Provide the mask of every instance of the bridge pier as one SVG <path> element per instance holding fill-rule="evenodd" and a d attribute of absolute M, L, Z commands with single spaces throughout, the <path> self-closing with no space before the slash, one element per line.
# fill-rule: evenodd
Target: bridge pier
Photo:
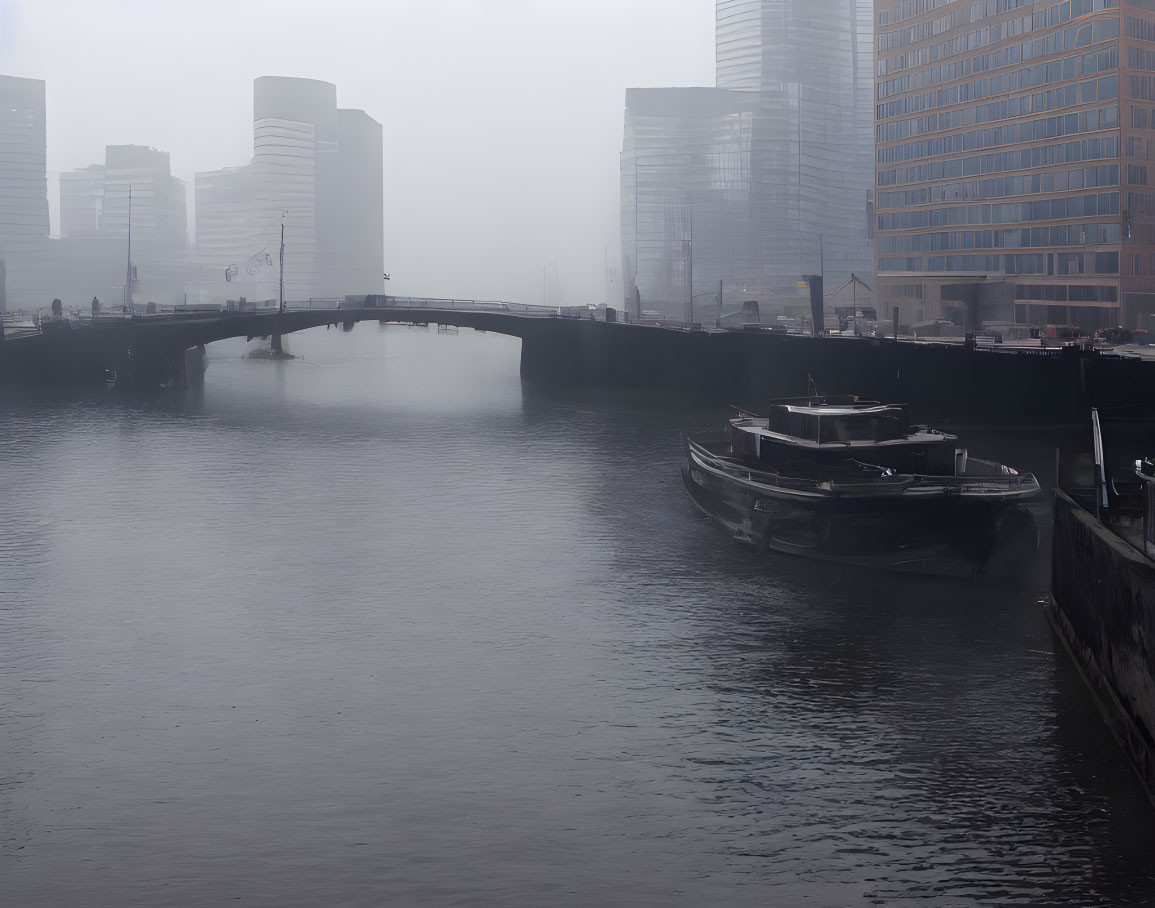
<path fill-rule="evenodd" d="M 205 373 L 207 369 L 207 354 L 205 346 L 202 344 L 185 350 L 182 359 L 182 375 L 180 379 L 180 387 L 185 388 L 199 387 L 203 385 Z"/>

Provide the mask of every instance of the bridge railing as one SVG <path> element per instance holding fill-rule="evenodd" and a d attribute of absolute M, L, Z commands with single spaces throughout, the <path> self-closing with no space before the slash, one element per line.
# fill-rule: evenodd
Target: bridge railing
<path fill-rule="evenodd" d="M 375 308 L 422 309 L 504 313 L 533 317 L 574 317 L 558 307 L 523 304 L 504 301 L 448 298 L 425 298 L 372 295 L 337 298 L 314 298 L 285 301 L 286 311 L 330 310 Z M 137 318 L 172 318 L 177 317 L 276 313 L 279 307 L 277 299 L 263 300 L 231 300 L 225 303 L 188 303 L 150 304 L 134 303 L 132 307 L 113 305 L 101 308 L 95 315 L 86 307 L 71 307 L 62 314 L 62 320 L 78 325 L 108 324 L 118 320 Z M 27 313 L 19 312 L 3 314 L 2 318 L 6 332 L 13 336 L 20 333 L 39 333 L 41 320 L 49 321 L 53 318 L 45 312 Z"/>
<path fill-rule="evenodd" d="M 366 298 L 366 308 L 408 308 L 499 312 L 507 312 L 522 315 L 545 317 L 556 317 L 559 313 L 558 307 L 528 305 L 503 301 L 447 298 L 423 298 L 388 296 L 374 296 Z M 344 304 L 348 306 L 354 305 L 351 301 Z"/>
<path fill-rule="evenodd" d="M 505 312 L 530 316 L 557 317 L 560 313 L 558 307 L 538 306 L 503 301 L 447 298 L 424 298 L 378 295 L 364 297 L 326 298 L 286 301 L 286 309 L 294 311 L 375 308 L 430 309 L 464 311 Z M 256 303 L 246 302 L 245 311 L 266 311 L 277 307 L 276 301 L 264 301 Z"/>
<path fill-rule="evenodd" d="M 33 335 L 41 333 L 41 325 L 39 313 L 28 314 L 22 311 L 13 312 L 0 314 L 0 325 L 2 325 L 5 337 L 12 338 L 27 335 Z"/>

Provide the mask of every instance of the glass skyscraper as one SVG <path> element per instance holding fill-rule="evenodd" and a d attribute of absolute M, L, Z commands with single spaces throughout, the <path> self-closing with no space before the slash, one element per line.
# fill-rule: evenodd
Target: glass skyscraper
<path fill-rule="evenodd" d="M 875 206 L 879 314 L 888 318 L 896 309 L 903 324 L 944 317 L 957 322 L 1077 325 L 1087 330 L 1121 323 L 1148 326 L 1155 309 L 1155 197 L 1149 187 L 1155 121 L 1155 3 L 1147 0 L 1066 0 L 1060 3 L 1021 0 L 877 0 Z"/>
<path fill-rule="evenodd" d="M 751 140 L 757 108 L 756 95 L 709 88 L 673 88 L 665 89 L 632 89 L 627 92 L 627 119 L 621 164 L 623 268 L 627 288 L 638 287 L 641 309 L 679 320 L 699 320 L 712 302 L 715 311 L 718 282 L 757 287 L 761 276 L 751 253 L 752 226 L 749 220 Z M 691 298 L 700 294 L 696 310 Z"/>
<path fill-rule="evenodd" d="M 44 81 L 0 75 L 0 253 L 6 261 L 6 294 L 0 293 L 0 312 L 6 298 L 8 309 L 37 305 L 46 262 L 49 221 L 47 193 L 45 85 Z"/>
<path fill-rule="evenodd" d="M 680 318 L 690 313 L 690 297 L 701 290 L 716 301 L 718 281 L 728 290 L 771 303 L 794 300 L 800 293 L 797 284 L 804 274 L 824 272 L 829 282 L 844 282 L 852 272 L 869 279 L 873 267 L 867 203 L 872 181 L 872 7 L 862 0 L 718 0 L 716 7 L 717 89 L 631 89 L 628 93 L 621 169 L 623 265 L 627 288 L 633 276 L 643 307 Z"/>

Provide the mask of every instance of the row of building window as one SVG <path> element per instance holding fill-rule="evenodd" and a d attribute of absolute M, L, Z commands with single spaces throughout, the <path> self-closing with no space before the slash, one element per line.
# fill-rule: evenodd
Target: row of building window
<path fill-rule="evenodd" d="M 900 163 L 921 158 L 958 154 L 965 152 L 1114 128 L 1118 127 L 1118 106 L 1095 108 L 1075 113 L 1008 124 L 996 127 L 980 129 L 945 137 L 901 144 L 876 150 L 876 160 L 878 164 Z M 1117 96 L 1118 76 L 1105 76 L 1090 83 L 1092 94 L 1098 82 L 1101 100 L 1108 100 Z"/>
<path fill-rule="evenodd" d="M 1063 80 L 1115 70 L 1118 66 L 1118 52 L 1115 48 L 1068 57 L 1050 64 L 1034 64 L 1016 71 L 986 78 L 947 88 L 902 98 L 876 105 L 876 121 L 938 108 L 991 96 L 1030 88 L 1059 80 L 1047 76 L 1055 71 L 1049 67 L 1061 64 Z M 996 103 L 1012 105 L 1007 109 L 1018 109 L 1018 116 L 1069 105 L 1064 86 L 1044 93 L 1039 93 Z M 964 122 L 958 125 L 971 125 Z"/>
<path fill-rule="evenodd" d="M 1047 275 L 1071 276 L 1090 275 L 1117 274 L 1119 269 L 1119 255 L 1118 251 L 1106 252 L 1085 252 L 1063 251 L 1065 252 L 1047 253 Z"/>
<path fill-rule="evenodd" d="M 1140 19 L 1127 15 L 1124 19 L 1124 35 L 1129 38 L 1133 38 L 1150 42 L 1155 42 L 1155 22 Z"/>
<path fill-rule="evenodd" d="M 899 30 L 883 32 L 877 36 L 877 51 L 883 53 L 891 49 L 919 42 L 936 35 L 942 34 L 962 24 L 958 19 L 958 15 L 952 16 L 948 14 L 928 21 Z"/>
<path fill-rule="evenodd" d="M 1119 143 L 1117 135 L 1059 144 L 1034 147 L 878 171 L 876 181 L 878 186 L 896 185 L 1036 168 L 1053 165 L 1114 158 L 1118 157 Z"/>
<path fill-rule="evenodd" d="M 1005 48 L 989 53 L 878 82 L 876 93 L 877 100 L 957 80 L 998 66 L 1001 59 L 1003 65 L 1011 65 L 1027 60 L 1075 49 L 1119 37 L 1119 24 L 1117 19 L 1099 19 L 1021 44 Z"/>
<path fill-rule="evenodd" d="M 1062 24 L 1085 15 L 1116 6 L 1114 0 L 1066 0 L 1061 3 L 1036 11 L 1029 15 L 986 26 L 961 37 L 965 42 L 965 49 L 974 49 L 1010 37 Z M 918 43 L 936 35 L 980 21 L 986 16 L 971 18 L 961 8 L 948 15 L 899 30 L 879 33 L 877 40 L 877 48 L 882 54 L 891 49 Z M 974 13 L 977 3 L 972 5 L 970 12 Z M 941 46 L 945 47 L 952 42 L 946 42 Z"/>
<path fill-rule="evenodd" d="M 1134 70 L 1155 71 L 1155 51 L 1133 46 L 1126 47 L 1127 67 Z"/>
<path fill-rule="evenodd" d="M 879 276 L 889 273 L 981 272 L 1014 275 L 1055 275 L 1058 266 L 1066 268 L 1061 275 L 1118 274 L 1118 252 L 1076 252 L 1061 253 L 978 254 L 918 257 L 891 257 L 878 259 Z"/>
<path fill-rule="evenodd" d="M 878 15 L 878 25 L 884 25 L 900 22 L 928 11 L 932 11 L 954 0 L 904 0 L 895 4 L 891 9 L 880 11 Z"/>
<path fill-rule="evenodd" d="M 920 283 L 914 283 L 912 284 L 898 284 L 889 286 L 882 288 L 885 296 L 890 298 L 909 299 L 924 299 L 924 284 Z"/>
<path fill-rule="evenodd" d="M 1148 253 L 1138 254 L 1133 253 L 1128 255 L 1129 265 L 1130 266 L 1129 273 L 1134 276 L 1155 276 L 1155 254 Z"/>
<path fill-rule="evenodd" d="M 1059 109 L 1097 100 L 1097 79 L 1019 97 L 1014 97 L 930 116 L 876 125 L 876 141 L 880 143 L 900 140 L 905 138 L 1006 119 L 1016 118 L 1027 114 Z M 1086 55 L 1093 58 L 1115 56 L 1115 52 Z"/>
<path fill-rule="evenodd" d="M 895 24 L 923 13 L 937 9 L 954 0 L 903 0 L 889 9 L 878 13 L 878 25 Z M 976 7 L 980 7 L 988 17 L 1032 4 L 1034 0 L 979 0 L 971 5 L 971 14 L 973 19 Z"/>
<path fill-rule="evenodd" d="M 1000 272 L 1008 274 L 1045 274 L 1045 255 L 1038 254 L 999 255 L 995 254 L 979 255 L 966 255 L 892 258 L 879 258 L 878 263 L 879 275 L 889 272 L 970 272 L 981 273 Z"/>
<path fill-rule="evenodd" d="M 907 211 L 877 216 L 878 231 L 909 230 L 954 226 L 1022 223 L 1119 214 L 1119 193 L 1113 192 L 1033 201 L 963 206 Z"/>
<path fill-rule="evenodd" d="M 1117 298 L 1117 287 L 1109 285 L 1076 285 L 1059 284 L 1055 285 L 1017 285 L 1014 291 L 1016 300 L 1059 302 L 1114 302 Z"/>
<path fill-rule="evenodd" d="M 1155 129 L 1155 109 L 1132 105 L 1130 108 L 1130 126 L 1134 129 Z"/>
<path fill-rule="evenodd" d="M 880 254 L 941 252 L 972 249 L 1007 249 L 1101 245 L 1120 242 L 1120 225 L 1110 223 L 1081 223 L 1027 228 L 1014 228 L 1003 230 L 946 231 L 935 233 L 882 236 L 877 239 L 877 249 Z"/>
<path fill-rule="evenodd" d="M 1099 165 L 1085 168 L 994 178 L 976 181 L 960 181 L 923 187 L 918 189 L 877 192 L 874 209 L 878 210 L 955 201 L 968 201 L 1057 192 L 1087 188 L 1114 186 L 1118 184 L 1119 165 Z"/>
<path fill-rule="evenodd" d="M 1126 192 L 1126 206 L 1128 212 L 1138 218 L 1150 218 L 1155 215 L 1155 194 L 1147 193 Z"/>
<path fill-rule="evenodd" d="M 1131 75 L 1130 78 L 1130 97 L 1137 100 L 1155 100 L 1155 77 Z"/>

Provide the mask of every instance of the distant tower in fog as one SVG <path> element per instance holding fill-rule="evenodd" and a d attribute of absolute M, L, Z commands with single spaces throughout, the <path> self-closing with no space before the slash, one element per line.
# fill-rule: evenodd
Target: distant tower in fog
<path fill-rule="evenodd" d="M 33 240 L 48 236 L 49 222 L 47 193 L 45 85 L 44 81 L 0 75 L 0 243 Z"/>
<path fill-rule="evenodd" d="M 383 155 L 381 125 L 362 111 L 337 109 L 335 85 L 317 80 L 266 76 L 254 81 L 254 152 L 252 176 L 256 226 L 263 248 L 277 249 L 282 219 L 286 228 L 285 291 L 288 299 L 379 293 L 383 290 Z"/>
<path fill-rule="evenodd" d="M 253 156 L 250 164 L 196 174 L 197 298 L 210 303 L 227 299 L 270 300 L 278 297 L 280 236 L 283 222 L 285 243 L 285 294 L 288 301 L 378 293 L 384 289 L 383 162 L 382 126 L 363 111 L 337 108 L 335 85 L 312 79 L 266 76 L 253 81 Z"/>
<path fill-rule="evenodd" d="M 274 265 L 275 250 L 264 249 L 257 225 L 257 211 L 254 199 L 253 165 L 245 165 L 195 174 L 196 258 L 199 282 L 227 289 L 227 298 L 238 299 L 243 296 L 250 300 L 264 299 Z"/>
<path fill-rule="evenodd" d="M 824 270 L 829 284 L 872 273 L 873 259 L 868 223 L 868 197 L 873 185 L 873 0 L 716 0 L 716 88 L 628 88 L 621 160 L 621 215 L 625 298 L 639 291 L 643 306 L 683 318 L 690 286 L 717 290 L 719 282 L 738 297 L 790 302 L 803 275 Z"/>
<path fill-rule="evenodd" d="M 0 257 L 7 259 L 7 303 L 16 306 L 35 305 L 46 266 L 47 242 L 49 223 L 47 192 L 45 82 L 38 80 L 0 75 Z M 6 311 L 5 300 L 0 297 L 0 312 Z"/>
<path fill-rule="evenodd" d="M 95 163 L 85 168 L 59 173 L 60 220 L 60 234 L 65 237 L 93 236 L 99 233 L 103 211 L 105 180 L 105 165 Z"/>
<path fill-rule="evenodd" d="M 104 195 L 101 213 L 101 231 L 110 236 L 128 236 L 129 212 L 129 187 L 132 189 L 132 239 L 135 247 L 142 243 L 152 247 L 157 254 L 169 256 L 182 254 L 187 244 L 187 185 L 171 173 L 169 153 L 145 146 L 129 145 L 111 145 L 106 147 L 104 174 Z"/>
<path fill-rule="evenodd" d="M 137 274 L 133 285 L 142 297 L 169 304 L 181 301 L 188 274 L 188 230 L 187 185 L 171 173 L 169 153 L 141 145 L 108 145 L 105 150 L 105 162 L 60 174 L 60 267 L 55 270 L 53 294 L 74 300 L 87 298 L 94 290 L 101 296 L 123 292 L 125 256 L 129 239 L 129 194 L 131 189 L 132 260 Z"/>

